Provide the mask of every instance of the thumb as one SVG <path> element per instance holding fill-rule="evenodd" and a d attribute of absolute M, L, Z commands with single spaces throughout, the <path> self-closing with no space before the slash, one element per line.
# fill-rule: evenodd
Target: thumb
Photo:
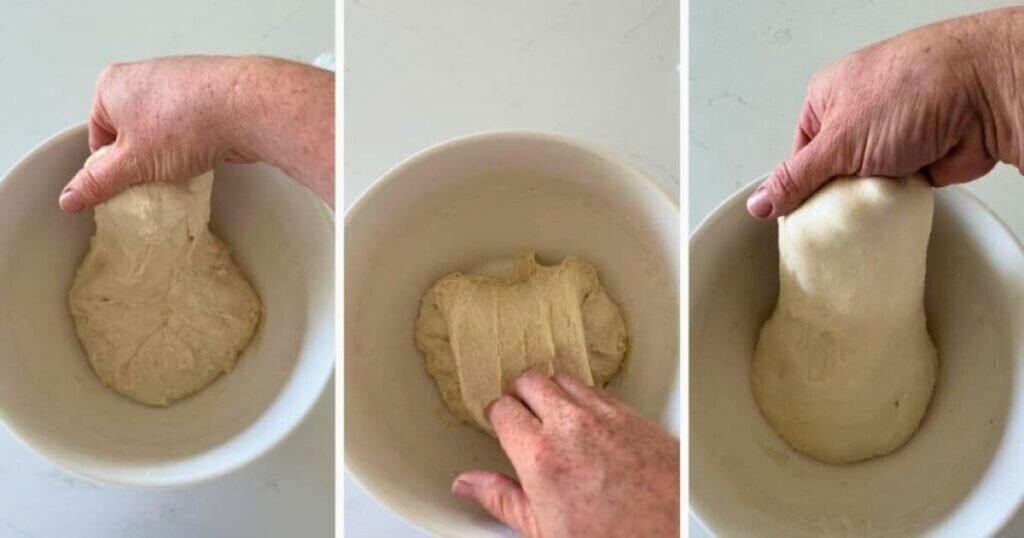
<path fill-rule="evenodd" d="M 114 144 L 108 151 L 99 150 L 63 189 L 59 199 L 59 205 L 65 212 L 76 213 L 95 206 L 105 201 L 126 187 L 142 180 L 126 150 Z"/>
<path fill-rule="evenodd" d="M 774 218 L 785 215 L 794 210 L 823 184 L 836 174 L 840 173 L 841 167 L 837 160 L 838 153 L 830 139 L 819 134 L 801 149 L 794 153 L 774 171 L 768 179 L 747 199 L 747 208 L 751 215 L 763 219 Z"/>
<path fill-rule="evenodd" d="M 457 496 L 474 501 L 485 509 L 494 517 L 525 536 L 540 537 L 533 512 L 525 493 L 519 484 L 504 474 L 491 471 L 472 471 L 460 474 L 453 483 L 452 492 Z"/>

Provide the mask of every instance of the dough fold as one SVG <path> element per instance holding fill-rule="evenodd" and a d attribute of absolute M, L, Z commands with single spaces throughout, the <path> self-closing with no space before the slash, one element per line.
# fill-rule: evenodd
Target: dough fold
<path fill-rule="evenodd" d="M 937 368 L 937 352 L 927 331 L 924 304 L 926 256 L 935 199 L 931 188 L 921 175 L 898 178 L 836 178 L 828 183 L 794 213 L 779 220 L 780 293 L 776 309 L 761 331 L 751 371 L 752 392 L 762 413 L 774 430 L 793 448 L 824 463 L 854 462 L 890 453 L 905 444 L 919 427 L 931 399 Z"/>
<path fill-rule="evenodd" d="M 261 301 L 232 259 L 226 245 L 208 230 L 213 175 L 212 171 L 186 181 L 137 184 L 125 190 L 95 208 L 96 230 L 69 295 L 69 305 L 77 333 L 93 369 L 104 385 L 133 400 L 147 405 L 166 406 L 203 388 L 223 373 L 230 372 L 255 331 L 261 315 Z M 103 158 L 105 147 L 89 159 Z"/>
<path fill-rule="evenodd" d="M 547 375 L 562 372 L 572 374 L 590 385 L 603 386 L 620 368 L 628 348 L 628 331 L 618 307 L 601 284 L 594 267 L 579 258 L 567 257 L 557 266 L 543 266 L 538 263 L 533 252 L 525 252 L 518 259 L 512 275 L 504 278 L 453 273 L 437 281 L 423 296 L 415 331 L 416 346 L 425 354 L 427 370 L 435 380 L 446 405 L 461 420 L 485 431 L 494 432 L 483 413 L 485 407 L 500 396 L 524 370 L 533 368 Z"/>

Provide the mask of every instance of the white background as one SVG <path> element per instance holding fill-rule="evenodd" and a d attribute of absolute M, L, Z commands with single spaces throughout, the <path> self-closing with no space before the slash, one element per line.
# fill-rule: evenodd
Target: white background
<path fill-rule="evenodd" d="M 378 177 L 416 151 L 456 136 L 489 129 L 528 128 L 556 131 L 611 148 L 639 165 L 676 199 L 679 192 L 678 2 L 670 0 L 521 0 L 494 3 L 471 0 L 393 1 L 353 0 L 345 2 L 345 204 L 346 208 Z M 346 535 L 402 537 L 421 534 L 370 498 L 353 480 L 345 478 L 345 525 Z"/>
<path fill-rule="evenodd" d="M 43 139 L 88 117 L 94 78 L 107 63 L 159 55 L 190 53 L 265 53 L 309 62 L 321 52 L 334 50 L 334 8 L 331 0 L 281 2 L 272 0 L 177 0 L 173 2 L 0 0 L 0 172 L 7 169 Z M 98 485 L 74 477 L 46 462 L 0 428 L 0 537 L 80 538 L 143 537 L 241 537 L 280 536 L 313 537 L 331 535 L 334 527 L 334 408 L 332 383 L 305 422 L 284 443 L 256 463 L 221 480 L 195 487 L 163 491 L 140 491 Z"/>
<path fill-rule="evenodd" d="M 795 122 L 805 95 L 806 81 L 818 68 L 848 52 L 919 25 L 1012 3 L 991 1 L 879 0 L 693 0 L 690 4 L 690 71 L 689 75 L 690 129 L 689 219 L 691 230 L 715 207 L 742 186 L 774 168 L 790 151 Z M 1015 168 L 1000 165 L 991 175 L 968 186 L 1009 224 L 1018 237 L 1024 237 L 1024 183 Z M 1020 516 L 1004 534 L 1008 536 L 1024 536 L 1024 521 Z M 703 537 L 708 535 L 691 523 L 691 537 Z"/>
<path fill-rule="evenodd" d="M 492 3 L 446 0 L 432 2 L 367 0 L 347 2 L 346 207 L 381 173 L 414 152 L 452 136 L 491 128 L 528 127 L 555 130 L 609 146 L 637 162 L 674 196 L 679 192 L 675 26 L 678 9 L 672 2 L 531 0 L 496 9 Z M 736 189 L 771 168 L 786 155 L 807 79 L 822 64 L 860 46 L 920 24 L 1009 2 L 966 2 L 839 0 L 693 0 L 690 9 L 690 227 Z M 331 1 L 286 2 L 241 0 L 160 3 L 0 0 L 0 66 L 5 74 L 0 90 L 0 169 L 6 169 L 40 140 L 87 117 L 93 78 L 108 62 L 176 53 L 266 53 L 307 61 L 333 46 Z M 254 465 L 220 481 L 184 490 L 141 492 L 95 485 L 65 474 L 29 451 L 5 432 L 0 432 L 0 536 L 201 536 L 322 535 L 333 525 L 333 408 L 329 391 L 306 422 L 283 445 Z M 1020 236 L 1024 236 L 1024 186 L 1014 169 L 1003 167 L 971 186 Z M 408 536 L 413 532 L 346 479 L 347 528 L 354 535 Z"/>

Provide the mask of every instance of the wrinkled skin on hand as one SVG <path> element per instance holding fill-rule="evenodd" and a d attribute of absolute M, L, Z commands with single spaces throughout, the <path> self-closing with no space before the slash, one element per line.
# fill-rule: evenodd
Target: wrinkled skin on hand
<path fill-rule="evenodd" d="M 1013 102 L 1017 93 L 1012 64 L 1019 39 L 1011 27 L 1024 21 L 1020 9 L 1007 9 L 938 23 L 914 30 L 859 50 L 822 69 L 812 77 L 798 121 L 792 153 L 748 200 L 748 209 L 755 217 L 774 218 L 791 212 L 831 177 L 846 175 L 899 177 L 922 169 L 936 187 L 971 181 L 988 173 L 998 161 L 1020 165 L 1016 129 L 1021 107 Z"/>
<path fill-rule="evenodd" d="M 211 169 L 220 161 L 250 162 L 254 160 L 232 146 L 234 128 L 224 113 L 223 96 L 232 65 L 217 57 L 174 57 L 134 63 L 113 64 L 105 69 L 97 79 L 89 125 L 89 146 L 92 151 L 117 142 L 106 156 L 78 173 L 65 190 L 60 203 L 65 210 L 76 211 L 93 206 L 134 182 L 182 179 L 199 175 Z M 75 190 L 74 197 L 66 195 Z"/>
<path fill-rule="evenodd" d="M 524 536 L 549 538 L 572 536 L 599 537 L 674 537 L 679 535 L 679 441 L 602 390 L 588 386 L 572 376 L 557 373 L 552 379 L 530 370 L 517 379 L 511 393 L 493 402 L 485 412 L 518 475 L 519 481 L 492 471 L 470 471 L 455 478 L 453 493 L 476 502 Z"/>
<path fill-rule="evenodd" d="M 177 181 L 197 176 L 212 169 L 219 162 L 247 163 L 263 161 L 278 167 L 320 195 L 329 204 L 333 204 L 334 128 L 334 74 L 295 62 L 264 57 L 180 56 L 109 65 L 97 78 L 89 124 L 89 146 L 92 151 L 110 145 L 108 153 L 77 173 L 62 191 L 59 202 L 64 211 L 77 212 L 97 205 L 133 183 L 153 181 Z"/>

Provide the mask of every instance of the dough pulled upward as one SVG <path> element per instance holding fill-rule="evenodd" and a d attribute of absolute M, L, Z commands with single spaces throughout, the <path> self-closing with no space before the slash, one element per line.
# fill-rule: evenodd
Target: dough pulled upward
<path fill-rule="evenodd" d="M 557 266 L 544 266 L 537 263 L 533 252 L 524 252 L 517 261 L 513 275 L 504 278 L 453 273 L 437 281 L 423 296 L 415 331 L 416 344 L 426 357 L 426 369 L 435 380 L 446 405 L 461 420 L 487 432 L 494 432 L 483 413 L 486 406 L 500 396 L 523 371 L 532 368 L 549 376 L 559 371 L 572 374 L 590 385 L 603 386 L 620 368 L 628 348 L 628 331 L 619 309 L 599 281 L 595 268 L 579 258 L 567 257 Z"/>
<path fill-rule="evenodd" d="M 761 331 L 751 371 L 752 394 L 771 427 L 793 448 L 824 463 L 848 463 L 884 455 L 904 445 L 919 427 L 931 398 L 937 370 L 937 352 L 927 331 L 924 304 L 926 256 L 935 199 L 931 188 L 920 174 L 899 179 L 877 178 L 840 178 L 830 181 L 794 213 L 779 220 L 780 293 L 776 309 Z"/>
<path fill-rule="evenodd" d="M 166 406 L 199 390 L 223 373 L 230 372 L 254 333 L 261 315 L 261 303 L 256 293 L 235 264 L 225 244 L 208 230 L 213 173 L 209 172 L 186 181 L 145 183 L 130 187 L 95 208 L 96 233 L 91 240 L 91 248 L 79 268 L 68 300 L 76 332 L 100 381 L 113 390 L 144 405 Z M 89 159 L 103 158 L 105 147 Z"/>

